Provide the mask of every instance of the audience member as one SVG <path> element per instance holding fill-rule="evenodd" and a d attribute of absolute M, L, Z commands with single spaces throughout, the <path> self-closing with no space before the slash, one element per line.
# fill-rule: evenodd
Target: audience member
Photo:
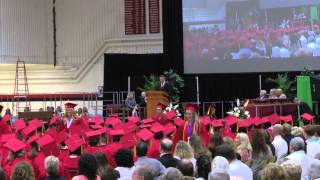
<path fill-rule="evenodd" d="M 213 169 L 222 169 L 228 171 L 229 169 L 229 163 L 227 159 L 221 156 L 216 156 L 212 161 L 211 166 L 213 171 Z"/>
<path fill-rule="evenodd" d="M 182 174 L 177 168 L 176 168 L 171 167 L 167 168 L 162 176 L 161 175 L 159 179 L 162 180 L 177 180 L 181 179 L 183 175 Z"/>
<path fill-rule="evenodd" d="M 35 180 L 34 170 L 32 166 L 29 163 L 25 162 L 20 162 L 15 165 L 11 173 L 10 180 Z"/>
<path fill-rule="evenodd" d="M 157 177 L 164 173 L 165 169 L 165 168 L 161 163 L 161 162 L 156 159 L 150 158 L 147 157 L 148 147 L 148 146 L 145 142 L 141 142 L 136 145 L 136 151 L 138 159 L 137 160 L 135 163 L 135 166 L 147 166 L 153 168 L 154 172 Z"/>
<path fill-rule="evenodd" d="M 286 171 L 281 165 L 274 163 L 269 163 L 261 172 L 261 180 L 289 180 L 289 177 Z"/>
<path fill-rule="evenodd" d="M 91 154 L 83 154 L 78 161 L 78 165 L 79 175 L 73 177 L 72 180 L 80 180 L 84 179 L 91 180 L 98 180 L 102 179 L 97 174 L 98 166 L 96 158 Z"/>
<path fill-rule="evenodd" d="M 190 139 L 190 144 L 193 150 L 194 154 L 194 158 L 196 159 L 203 155 L 205 155 L 211 158 L 211 154 L 210 151 L 207 150 L 202 142 L 201 138 L 199 137 L 201 136 L 196 135 L 192 135 Z"/>
<path fill-rule="evenodd" d="M 45 163 L 45 171 L 46 169 L 47 176 L 45 180 L 64 180 L 67 178 L 59 176 L 59 159 L 57 157 L 53 156 L 48 156 L 47 158 L 46 156 Z"/>
<path fill-rule="evenodd" d="M 249 139 L 248 135 L 244 133 L 238 133 L 235 140 L 236 146 L 236 152 L 240 155 L 241 159 L 241 161 L 246 162 L 251 159 L 252 147 L 250 142 Z"/>
<path fill-rule="evenodd" d="M 285 170 L 288 174 L 288 178 L 291 180 L 301 180 L 302 171 L 301 167 L 297 162 L 290 160 L 283 162 L 281 165 Z"/>
<path fill-rule="evenodd" d="M 230 176 L 226 170 L 217 168 L 210 172 L 209 176 L 209 180 L 230 180 Z M 239 179 L 241 179 L 240 177 Z"/>
<path fill-rule="evenodd" d="M 172 154 L 173 144 L 172 140 L 168 139 L 163 139 L 161 143 L 161 154 L 159 158 L 157 159 L 167 168 L 172 167 L 176 167 L 178 159 L 174 158 Z"/>
<path fill-rule="evenodd" d="M 236 159 L 236 155 L 235 151 L 231 146 L 227 144 L 225 144 L 218 146 L 216 149 L 216 155 L 219 156 L 225 157 L 229 162 L 229 168 L 228 172 L 230 176 L 234 176 L 243 178 L 244 179 L 249 180 L 253 179 L 253 173 L 251 169 L 245 164 L 239 160 Z"/>
<path fill-rule="evenodd" d="M 98 165 L 98 174 L 101 178 L 101 180 L 116 180 L 117 178 L 115 173 L 111 166 L 108 163 L 108 161 L 105 156 L 102 152 L 97 152 L 95 155 Z"/>
<path fill-rule="evenodd" d="M 132 174 L 132 180 L 142 180 L 140 179 L 147 180 L 153 180 L 157 177 L 156 174 L 152 168 L 147 166 L 138 166 L 138 168 L 137 166 Z"/>
<path fill-rule="evenodd" d="M 120 175 L 119 179 L 130 179 L 132 176 L 133 167 L 134 163 L 133 158 L 133 154 L 131 150 L 127 149 L 121 149 L 117 151 L 115 155 L 115 159 L 117 166 L 115 169 L 119 174 Z"/>
<path fill-rule="evenodd" d="M 184 176 L 194 177 L 194 168 L 192 162 L 188 159 L 180 159 L 182 160 L 178 161 L 177 165 L 177 169 L 181 170 L 180 171 L 183 175 Z"/>
<path fill-rule="evenodd" d="M 193 165 L 194 169 L 196 166 L 196 159 L 194 157 L 193 150 L 191 146 L 187 143 L 184 141 L 179 141 L 176 145 L 174 155 L 175 157 L 181 160 L 182 159 L 187 159 L 191 161 Z"/>
<path fill-rule="evenodd" d="M 284 124 L 283 125 L 283 138 L 286 142 L 288 146 L 288 150 L 287 154 L 288 154 L 290 153 L 289 148 L 290 142 L 292 138 L 293 138 L 295 137 L 291 134 L 292 128 L 292 126 L 290 124 L 286 123 Z"/>
<path fill-rule="evenodd" d="M 320 179 L 320 160 L 315 159 L 311 161 L 310 167 L 308 173 L 309 178 L 313 180 L 317 180 Z"/>
<path fill-rule="evenodd" d="M 203 155 L 198 158 L 197 157 L 196 165 L 196 169 L 197 175 L 196 173 L 197 180 L 207 180 L 208 178 L 208 174 L 210 173 L 211 169 L 211 162 L 210 157 L 206 156 L 207 155 Z"/>
<path fill-rule="evenodd" d="M 288 146 L 286 142 L 282 137 L 283 132 L 283 128 L 282 125 L 278 124 L 277 124 L 273 127 L 272 131 L 274 136 L 274 140 L 272 142 L 273 146 L 274 144 L 277 160 L 278 163 L 282 162 L 284 157 L 287 155 L 288 151 Z"/>
<path fill-rule="evenodd" d="M 306 148 L 307 155 L 313 158 L 314 158 L 317 153 L 320 153 L 320 143 L 318 142 L 319 140 L 315 135 L 315 130 L 314 126 L 310 125 L 307 125 L 304 130 L 304 135 L 306 140 L 305 141 L 307 145 Z"/>
<path fill-rule="evenodd" d="M 223 144 L 223 139 L 220 133 L 219 132 L 215 132 L 210 139 L 208 146 L 208 148 L 212 155 L 212 157 L 213 157 L 217 156 L 215 154 L 215 148 L 220 145 Z"/>

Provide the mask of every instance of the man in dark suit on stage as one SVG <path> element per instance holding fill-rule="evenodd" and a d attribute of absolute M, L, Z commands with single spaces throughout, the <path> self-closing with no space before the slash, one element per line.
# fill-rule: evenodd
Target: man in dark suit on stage
<path fill-rule="evenodd" d="M 159 77 L 159 81 L 160 81 L 156 88 L 157 90 L 161 90 L 166 92 L 170 95 L 172 92 L 172 87 L 168 81 L 166 81 L 166 77 L 164 75 L 160 75 Z"/>
<path fill-rule="evenodd" d="M 173 142 L 169 139 L 163 139 L 161 143 L 161 154 L 159 158 L 157 159 L 167 168 L 172 167 L 176 167 L 178 160 L 179 159 L 174 158 L 172 154 Z"/>

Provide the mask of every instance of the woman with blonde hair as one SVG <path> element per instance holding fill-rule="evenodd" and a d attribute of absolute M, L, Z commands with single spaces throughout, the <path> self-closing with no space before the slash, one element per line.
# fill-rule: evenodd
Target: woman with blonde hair
<path fill-rule="evenodd" d="M 275 163 L 269 163 L 261 172 L 260 176 L 261 180 L 289 180 L 289 178 L 288 174 L 284 168 L 280 165 Z"/>
<path fill-rule="evenodd" d="M 196 159 L 194 157 L 194 153 L 192 147 L 187 143 L 183 141 L 179 141 L 176 145 L 174 155 L 174 157 L 180 160 L 182 159 L 186 159 L 191 161 L 195 169 L 196 165 Z"/>
<path fill-rule="evenodd" d="M 200 124 L 198 112 L 199 108 L 198 105 L 194 104 L 187 104 L 185 110 L 185 122 L 182 133 L 182 140 L 188 142 L 193 134 L 198 135 L 200 134 Z"/>
<path fill-rule="evenodd" d="M 211 152 L 207 150 L 203 144 L 201 139 L 200 136 L 196 135 L 192 135 L 190 139 L 190 144 L 193 149 L 194 155 L 194 156 L 197 160 L 200 156 L 205 155 L 211 158 L 212 157 Z"/>
<path fill-rule="evenodd" d="M 243 133 L 238 133 L 235 140 L 236 146 L 236 152 L 240 155 L 241 159 L 241 161 L 246 162 L 251 159 L 251 157 L 252 147 L 247 134 Z"/>

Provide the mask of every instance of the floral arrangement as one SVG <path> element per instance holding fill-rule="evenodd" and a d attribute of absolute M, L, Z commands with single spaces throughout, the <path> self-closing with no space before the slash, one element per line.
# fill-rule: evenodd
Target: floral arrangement
<path fill-rule="evenodd" d="M 174 105 L 173 103 L 170 103 L 165 109 L 163 113 L 166 114 L 169 112 L 174 111 L 175 111 L 177 117 L 181 117 L 181 113 L 179 111 L 179 105 L 178 104 Z"/>
<path fill-rule="evenodd" d="M 242 120 L 246 119 L 250 117 L 250 115 L 249 111 L 246 111 L 246 108 L 249 102 L 249 100 L 245 102 L 245 103 L 242 107 L 239 99 L 236 99 L 236 107 L 234 107 L 232 111 L 227 112 L 227 114 L 238 118 L 238 119 Z"/>

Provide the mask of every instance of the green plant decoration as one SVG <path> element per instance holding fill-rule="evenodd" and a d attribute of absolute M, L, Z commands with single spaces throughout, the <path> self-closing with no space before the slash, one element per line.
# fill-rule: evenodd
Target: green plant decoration
<path fill-rule="evenodd" d="M 287 73 L 283 74 L 278 74 L 276 78 L 275 79 L 269 78 L 267 78 L 267 82 L 269 82 L 274 84 L 277 86 L 274 88 L 281 88 L 284 94 L 288 97 L 293 97 L 293 96 L 295 93 L 294 92 L 296 89 L 295 85 L 294 87 L 296 81 L 294 80 L 290 80 L 288 77 Z"/>
<path fill-rule="evenodd" d="M 180 102 L 180 96 L 181 90 L 184 86 L 184 79 L 178 74 L 171 69 L 167 71 L 164 71 L 163 75 L 164 74 L 165 76 L 167 81 L 171 84 L 172 88 L 172 93 L 170 97 L 171 97 L 172 103 L 176 104 Z M 143 88 L 137 88 L 142 91 L 146 91 L 155 90 L 159 82 L 159 78 L 153 74 L 152 74 L 148 76 L 144 76 L 145 82 Z"/>

